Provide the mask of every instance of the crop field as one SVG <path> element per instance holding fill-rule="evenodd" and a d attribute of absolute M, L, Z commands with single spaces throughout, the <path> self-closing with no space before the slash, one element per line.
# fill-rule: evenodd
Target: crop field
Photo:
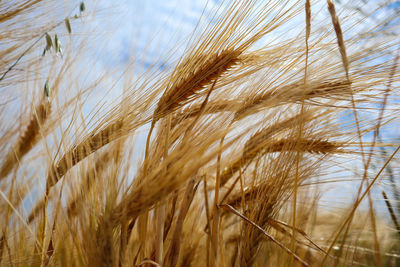
<path fill-rule="evenodd" d="M 181 24 L 178 11 L 189 4 L 189 0 L 180 2 L 177 13 L 169 12 L 165 24 L 151 24 L 160 1 L 103 1 L 13 0 L 0 3 L 0 266 L 211 266 L 400 266 L 400 37 L 400 1 L 266 0 L 194 1 L 204 6 L 190 26 Z M 133 15 L 124 17 L 118 8 L 119 2 L 137 7 Z M 124 32 L 129 37 L 120 42 L 115 32 Z M 138 8 L 143 4 L 148 10 L 147 14 Z M 179 30 L 171 33 L 171 24 Z"/>

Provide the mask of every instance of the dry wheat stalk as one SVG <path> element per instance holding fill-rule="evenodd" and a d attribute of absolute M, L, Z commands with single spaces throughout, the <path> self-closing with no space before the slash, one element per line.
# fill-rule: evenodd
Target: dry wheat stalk
<path fill-rule="evenodd" d="M 107 167 L 114 155 L 110 151 L 106 151 L 104 154 L 95 161 L 94 166 L 90 167 L 86 172 L 83 178 L 84 180 L 81 186 L 81 188 L 75 196 L 71 199 L 67 205 L 67 215 L 71 218 L 77 215 L 77 210 L 82 201 L 84 200 L 91 188 L 93 184 L 103 170 Z"/>
<path fill-rule="evenodd" d="M 255 201 L 255 198 L 258 197 L 258 192 L 264 192 L 271 191 L 277 185 L 266 182 L 262 182 L 261 184 L 255 185 L 251 187 L 245 188 L 244 192 L 238 192 L 231 197 L 231 198 L 226 201 L 226 203 L 235 208 L 240 206 L 244 203 L 247 203 Z M 282 177 L 286 174 L 282 171 L 275 173 L 272 177 L 268 177 L 268 181 L 278 180 L 277 179 Z M 286 190 L 288 189 L 293 185 L 289 182 L 284 184 L 280 187 L 280 190 Z"/>
<path fill-rule="evenodd" d="M 43 100 L 39 106 L 35 108 L 28 125 L 25 131 L 18 139 L 12 150 L 9 151 L 4 162 L 1 167 L 0 174 L 0 180 L 6 177 L 12 170 L 21 159 L 25 155 L 35 146 L 40 139 L 39 133 L 41 125 L 45 122 L 49 115 L 51 111 L 51 104 L 47 100 Z"/>
<path fill-rule="evenodd" d="M 232 207 L 226 204 L 222 204 L 224 205 L 220 205 L 220 207 L 226 210 L 231 212 L 237 216 L 238 216 L 248 223 L 253 227 L 254 227 L 260 231 L 270 240 L 286 251 L 289 255 L 291 255 L 300 263 L 304 266 L 310 266 L 292 251 L 286 247 L 273 237 L 264 229 L 254 222 L 245 216 L 241 214 L 236 210 Z M 242 266 L 251 266 L 253 261 L 249 259 L 249 261 L 246 261 L 246 259 L 242 257 L 241 262 Z M 251 256 L 254 257 L 255 253 Z"/>
<path fill-rule="evenodd" d="M 284 222 L 278 220 L 272 219 L 268 219 L 268 224 L 270 225 L 277 230 L 281 232 L 290 236 L 292 234 L 286 230 L 285 229 L 284 227 L 291 228 L 292 228 L 292 226 Z M 295 231 L 302 235 L 305 239 L 309 241 L 315 248 L 326 255 L 327 254 L 325 250 L 321 248 L 318 244 L 309 237 L 305 231 L 300 228 L 296 227 L 295 226 Z"/>
<path fill-rule="evenodd" d="M 182 235 L 183 223 L 188 211 L 194 196 L 197 190 L 198 184 L 196 185 L 194 180 L 190 180 L 188 184 L 183 198 L 181 203 L 181 207 L 178 216 L 175 226 L 174 233 L 173 231 L 172 237 L 169 248 L 166 254 L 164 262 L 165 266 L 176 266 L 179 257 L 180 249 L 182 241 Z"/>
<path fill-rule="evenodd" d="M 191 244 L 183 249 L 183 254 L 180 266 L 185 266 L 187 267 L 196 266 L 195 262 L 194 264 L 194 260 L 196 253 L 197 248 L 198 250 L 198 244 L 196 243 L 195 245 Z M 185 242 L 184 244 L 186 244 Z"/>
<path fill-rule="evenodd" d="M 272 192 L 277 190 L 283 192 L 289 192 L 293 187 L 293 178 L 290 167 L 284 166 L 280 166 L 280 158 L 279 158 L 274 161 L 271 161 L 269 165 L 271 166 L 275 166 L 271 174 L 266 173 L 264 178 L 263 176 L 258 183 L 256 183 L 249 187 L 243 188 L 243 190 L 238 192 L 224 202 L 234 207 L 244 206 L 247 203 L 254 203 L 257 197 L 259 197 L 259 192 Z M 303 182 L 305 179 L 311 175 L 312 168 L 302 168 L 302 174 L 300 177 L 299 183 Z M 280 157 L 282 157 L 286 160 L 291 160 L 292 157 L 295 157 L 295 154 L 285 155 L 280 154 Z M 254 168 L 254 172 L 258 171 Z"/>
<path fill-rule="evenodd" d="M 177 201 L 178 200 L 178 196 L 176 193 L 168 202 L 169 209 L 165 217 L 164 224 L 164 231 L 163 235 L 164 241 L 163 239 L 164 243 L 170 230 L 172 225 L 173 219 L 175 214 Z"/>
<path fill-rule="evenodd" d="M 381 193 L 385 201 L 385 203 L 391 217 L 393 224 L 394 224 L 398 234 L 400 235 L 400 225 L 394 212 L 394 210 L 390 201 L 385 192 L 385 191 L 382 190 Z"/>
<path fill-rule="evenodd" d="M 335 5 L 331 0 L 327 0 L 329 13 L 330 13 L 332 21 L 336 35 L 340 53 L 347 80 L 350 80 L 349 71 L 349 65 L 347 56 L 346 49 L 344 42 L 343 34 L 339 20 L 336 14 Z M 368 194 L 369 208 L 371 216 L 371 222 L 373 226 L 374 239 L 375 251 L 375 258 L 377 265 L 381 265 L 381 257 L 380 253 L 379 242 L 376 232 L 376 225 L 375 218 L 371 196 L 370 191 Z M 366 181 L 368 187 L 368 181 L 366 178 L 366 173 L 368 168 L 369 162 L 369 158 L 367 161 L 365 160 L 364 151 L 360 130 L 359 121 L 355 104 L 353 93 L 352 94 L 352 104 L 353 112 L 357 127 L 358 135 L 361 143 L 361 147 L 362 159 L 364 166 L 364 175 L 362 184 Z M 347 234 L 351 225 L 349 223 L 344 235 L 343 242 L 340 248 L 340 254 L 346 241 Z M 361 185 L 359 189 L 357 198 L 359 198 L 361 193 L 362 187 L 363 185 Z M 338 258 L 335 260 L 338 261 Z"/>
<path fill-rule="evenodd" d="M 107 221 L 100 222 L 95 234 L 96 235 L 94 241 L 96 245 L 96 249 L 93 254 L 94 255 L 89 255 L 88 260 L 90 266 L 113 266 L 114 258 L 115 257 L 114 253 L 115 249 L 113 245 L 114 244 L 113 239 L 114 236 L 112 232 L 112 228 Z"/>
<path fill-rule="evenodd" d="M 109 143 L 121 137 L 123 125 L 122 119 L 118 121 L 113 123 L 96 134 L 93 134 L 77 145 L 66 153 L 64 155 L 55 165 L 50 168 L 49 174 L 47 178 L 46 189 L 46 193 L 53 186 L 57 183 L 59 179 L 63 177 L 67 171 L 89 155 L 93 153 Z"/>
<path fill-rule="evenodd" d="M 196 62 L 200 64 L 200 67 L 194 70 L 193 72 L 189 69 L 190 74 L 186 77 L 178 80 L 178 82 L 166 90 L 159 101 L 157 105 L 146 141 L 144 164 L 144 177 L 147 175 L 150 140 L 155 124 L 159 119 L 196 98 L 206 85 L 214 81 L 214 82 L 204 103 L 207 103 L 209 95 L 213 89 L 218 78 L 238 62 L 238 57 L 242 52 L 239 50 L 227 49 L 219 53 L 215 54 L 210 57 L 200 57 L 201 60 L 197 59 Z M 139 219 L 139 229 L 143 236 L 139 238 L 144 248 L 146 239 L 148 214 L 144 213 Z M 200 113 L 204 108 L 204 104 L 200 108 Z M 186 68 L 187 63 L 182 65 Z"/>
<path fill-rule="evenodd" d="M 110 266 L 143 265 L 163 266 L 162 257 L 166 255 L 165 265 L 196 266 L 200 264 L 217 266 L 276 265 L 289 263 L 283 251 L 272 243 L 276 241 L 268 232 L 271 227 L 295 240 L 295 233 L 304 234 L 303 230 L 298 230 L 295 218 L 304 216 L 303 210 L 295 208 L 297 201 L 294 195 L 293 226 L 283 224 L 276 219 L 290 217 L 290 199 L 299 186 L 306 191 L 304 180 L 319 167 L 306 164 L 316 158 L 301 153 L 325 153 L 316 157 L 319 163 L 327 153 L 338 152 L 341 144 L 328 142 L 327 136 L 348 137 L 355 132 L 355 124 L 343 126 L 349 131 L 342 135 L 342 121 L 329 124 L 318 124 L 337 111 L 338 102 L 352 92 L 348 76 L 349 62 L 355 66 L 352 78 L 359 88 L 379 88 L 385 79 L 385 64 L 370 67 L 363 62 L 381 58 L 378 54 L 388 54 L 391 44 L 379 45 L 370 52 L 361 48 L 347 59 L 343 37 L 332 1 L 328 1 L 348 81 L 329 80 L 338 77 L 337 64 L 330 64 L 333 55 L 327 33 L 315 36 L 309 55 L 308 42 L 311 32 L 311 1 L 274 1 L 245 0 L 232 2 L 225 11 L 223 4 L 199 38 L 193 34 L 194 43 L 184 51 L 184 62 L 178 65 L 172 75 L 148 75 L 148 82 L 132 91 L 130 110 L 134 110 L 148 122 L 154 124 L 173 114 L 171 123 L 157 125 L 160 133 L 172 131 L 164 150 L 163 133 L 153 139 L 149 156 L 146 148 L 145 171 L 130 166 L 136 156 L 118 150 L 122 157 L 109 162 L 116 168 L 97 169 L 99 162 L 88 162 L 88 171 L 95 167 L 99 173 L 89 175 L 94 179 L 113 173 L 108 186 L 98 186 L 89 190 L 92 180 L 81 187 L 73 187 L 70 195 L 89 194 L 94 197 L 89 214 L 82 212 L 54 221 L 57 225 L 50 238 L 46 238 L 46 222 L 38 227 L 39 248 L 33 254 L 47 251 L 43 264 Z M 90 118 L 91 123 L 104 115 L 109 119 L 100 123 L 92 135 L 82 136 L 83 141 L 63 154 L 57 154 L 59 161 L 50 166 L 46 189 L 55 195 L 55 184 L 66 174 L 75 179 L 86 178 L 84 172 L 71 172 L 71 168 L 93 153 L 103 153 L 106 145 L 126 134 L 131 126 L 113 129 L 114 122 L 128 114 L 123 112 L 112 113 L 112 119 L 100 109 L 97 114 Z M 9 264 L 17 265 L 21 262 L 33 262 L 41 257 L 32 254 L 30 238 L 36 236 L 27 232 L 34 223 L 17 229 L 19 212 L 16 208 L 12 220 L 6 220 L 11 230 L 0 238 L 0 248 L 8 248 Z M 240 53 L 229 63 L 226 47 L 245 52 L 255 40 L 276 29 L 301 12 L 305 2 L 306 51 L 301 38 L 293 39 L 288 36 L 275 37 L 274 32 L 266 38 L 268 45 L 249 57 Z M 209 204 L 214 201 L 213 208 L 226 200 L 210 197 L 210 189 L 219 193 L 219 186 L 229 181 L 230 189 L 221 191 L 227 196 L 234 192 L 228 202 L 219 206 L 241 218 L 239 226 L 237 218 L 232 215 L 219 218 L 209 211 Z M 159 241 L 154 242 L 162 248 L 158 253 L 148 253 L 152 248 L 140 245 L 141 231 L 137 223 L 134 231 L 135 218 L 147 212 L 151 215 L 145 220 L 149 231 L 147 241 L 158 235 Z M 250 137 L 250 122 L 239 120 L 262 110 L 268 111 L 261 123 L 269 126 Z M 185 195 L 182 190 L 187 181 L 207 171 L 204 180 L 204 195 L 193 196 L 193 183 Z M 312 265 L 325 263 L 305 252 L 279 244 L 290 256 Z M 202 105 L 198 100 L 206 95 L 205 88 L 218 80 L 217 88 L 243 98 L 224 101 L 222 94 L 211 94 L 211 89 Z M 53 116 L 52 126 L 46 120 L 46 134 L 65 123 L 64 111 L 69 111 L 69 104 L 58 106 L 58 116 Z M 197 223 L 211 225 L 213 217 L 219 230 L 213 233 L 213 244 L 219 258 L 210 256 L 210 233 L 215 227 L 202 232 Z M 165 202 L 172 198 L 167 218 L 153 216 L 152 209 Z M 24 160 L 13 178 L 24 181 L 24 174 L 30 172 L 30 163 Z M 82 198 L 78 197 L 67 204 L 69 215 L 82 202 Z M 39 153 L 49 155 L 55 154 L 55 146 L 51 142 Z M 221 174 L 220 165 L 222 155 L 233 159 Z M 242 152 L 238 154 L 232 147 L 249 136 Z M 378 103 L 379 94 L 365 94 L 366 103 Z M 9 51 L 0 51 L 1 58 L 8 63 L 11 51 L 18 52 L 17 46 Z M 323 98 L 319 108 L 303 109 L 303 103 L 312 104 L 318 101 Z M 214 189 L 208 188 L 206 183 L 217 169 Z M 288 119 L 290 113 L 299 108 L 296 104 L 302 103 L 302 114 Z M 61 211 L 61 207 L 55 207 L 50 214 L 44 213 L 44 221 Z M 70 101 L 77 104 L 73 118 L 79 113 L 80 95 Z M 359 260 L 358 254 L 350 255 L 360 246 L 348 247 L 350 258 Z M 6 144 L 12 130 L 0 139 L 0 146 Z M 332 247 L 341 235 L 346 237 L 342 226 L 332 243 Z M 310 68 L 313 78 L 309 81 L 307 77 L 308 55 L 310 59 Z M 377 126 L 370 123 L 363 126 L 362 134 Z M 17 79 L 23 75 L 12 75 L 6 82 L 19 83 Z M 0 17 L 16 9 L 6 5 Z M 225 135 L 229 137 L 230 144 L 217 144 Z M 323 224 L 308 222 L 305 227 L 317 227 L 316 231 Z M 351 217 L 365 195 L 358 197 Z M 299 205 L 307 200 L 308 191 L 298 201 Z M 6 40 L 9 29 L 5 29 L 0 41 Z M 36 3 L 38 0 L 16 0 L 22 3 Z M 347 265 L 347 257 L 334 256 Z M 370 263 L 371 256 L 367 255 L 365 261 L 351 263 Z M 388 113 L 384 123 L 396 117 Z M 157 229 L 158 217 L 165 227 Z M 153 102 L 154 97 L 162 95 L 160 102 Z M 229 180 L 234 174 L 238 176 L 235 183 Z M 267 246 L 263 243 L 264 235 L 269 239 Z M 66 138 L 62 138 L 59 148 L 64 146 Z M 19 204 L 9 196 L 11 205 Z M 282 41 L 283 45 L 274 46 L 275 41 Z M 243 209 L 243 214 L 234 209 L 238 206 Z M 86 112 L 82 112 L 82 120 L 86 121 Z M 198 212 L 204 201 L 206 208 Z M 242 167 L 251 169 L 242 174 Z M 298 81 L 304 71 L 304 81 Z M 344 226 L 352 221 L 345 218 Z M 11 155 L 18 161 L 15 151 Z M 352 145 L 351 152 L 358 153 Z M 8 187 L 10 181 L 2 180 Z M 311 132 L 315 123 L 316 133 Z M 182 221 L 186 218 L 196 222 Z M 32 78 L 27 71 L 27 80 Z M 235 120 L 224 120 L 235 116 Z M 343 246 L 349 243 L 342 240 Z"/>
<path fill-rule="evenodd" d="M 245 211 L 244 215 L 251 221 L 266 231 L 270 228 L 269 220 L 276 217 L 280 209 L 287 201 L 293 191 L 293 185 L 296 179 L 303 181 L 308 178 L 313 172 L 315 166 L 311 165 L 307 162 L 303 162 L 298 173 L 288 162 L 292 162 L 296 157 L 296 153 L 280 153 L 277 157 L 268 161 L 261 170 L 256 166 L 253 172 L 253 178 L 260 181 L 258 185 L 253 185 L 246 190 L 243 189 L 241 193 L 241 204 Z M 243 240 L 238 248 L 240 257 L 238 258 L 243 266 L 251 266 L 259 253 L 260 243 L 263 237 L 257 230 L 242 223 L 241 231 Z"/>
<path fill-rule="evenodd" d="M 190 143 L 186 142 L 181 143 L 172 151 L 168 155 L 158 166 L 154 166 L 146 176 L 140 173 L 141 177 L 136 177 L 132 185 L 130 190 L 126 192 L 118 206 L 114 209 L 110 219 L 116 225 L 123 217 L 135 218 L 145 211 L 150 209 L 162 199 L 164 199 L 177 190 L 189 179 L 197 175 L 198 170 L 210 162 L 216 156 L 217 150 L 213 149 L 207 153 L 205 151 L 221 137 L 223 130 L 213 125 L 212 128 L 215 134 L 205 136 L 201 133 L 192 134 Z M 201 142 L 201 145 L 195 145 L 197 141 Z M 169 170 L 165 174 L 165 168 Z M 233 141 L 228 144 L 232 145 Z"/>

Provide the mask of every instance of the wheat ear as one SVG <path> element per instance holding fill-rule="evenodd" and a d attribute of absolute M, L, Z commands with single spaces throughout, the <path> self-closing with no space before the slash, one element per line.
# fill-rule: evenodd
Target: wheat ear
<path fill-rule="evenodd" d="M 335 96 L 344 96 L 351 93 L 351 82 L 347 81 L 329 81 L 311 84 L 309 84 L 305 90 L 300 90 L 304 84 L 297 83 L 272 89 L 265 93 L 260 94 L 242 103 L 237 100 L 227 100 L 209 101 L 209 107 L 204 112 L 204 114 L 212 114 L 222 112 L 235 112 L 234 120 L 240 120 L 255 113 L 260 109 L 266 106 L 274 106 L 302 101 L 303 96 L 305 100 L 315 98 Z M 201 106 L 200 104 L 196 104 L 176 113 L 171 121 L 171 129 L 186 119 L 198 116 Z M 299 90 L 290 94 L 290 92 L 298 88 Z"/>
<path fill-rule="evenodd" d="M 1 167 L 0 174 L 0 180 L 6 177 L 23 157 L 35 146 L 40 139 L 40 135 L 39 134 L 41 125 L 45 122 L 49 115 L 51 111 L 51 105 L 49 101 L 43 100 L 39 106 L 35 108 L 28 125 L 25 131 L 18 139 L 12 150 L 9 151 L 4 162 Z"/>
<path fill-rule="evenodd" d="M 349 80 L 349 65 L 346 50 L 344 43 L 343 34 L 339 20 L 336 14 L 335 6 L 333 2 L 331 0 L 327 0 L 329 13 L 330 13 L 332 21 L 336 35 L 340 53 L 341 55 L 342 60 L 344 69 L 345 69 L 346 75 L 347 80 Z"/>
<path fill-rule="evenodd" d="M 210 114 L 229 111 L 232 112 L 236 111 L 238 106 L 239 102 L 234 100 L 219 100 L 217 101 L 213 101 L 208 103 L 208 108 L 202 111 L 202 114 Z M 174 114 L 174 116 L 171 120 L 171 128 L 175 128 L 178 124 L 187 119 L 199 116 L 201 109 L 201 105 L 203 104 L 197 104 L 192 106 L 191 106 L 182 110 L 181 112 Z"/>
<path fill-rule="evenodd" d="M 85 158 L 109 143 L 115 140 L 120 137 L 122 132 L 123 123 L 120 119 L 119 121 L 113 123 L 98 133 L 93 135 L 93 134 L 88 137 L 83 141 L 67 152 L 56 164 L 52 166 L 47 177 L 46 190 L 48 192 L 50 188 L 56 184 L 60 178 L 64 176 L 68 170 Z"/>
<path fill-rule="evenodd" d="M 304 87 L 304 83 L 295 83 L 279 88 L 275 88 L 265 93 L 256 96 L 248 101 L 244 102 L 243 106 L 235 113 L 234 119 L 239 120 L 253 114 L 263 107 L 270 103 L 274 106 L 290 103 L 293 103 L 314 98 L 333 96 L 331 95 L 342 96 L 351 93 L 351 82 L 347 81 L 331 81 L 308 84 L 304 90 L 300 90 L 294 91 L 295 89 Z"/>
<path fill-rule="evenodd" d="M 337 152 L 339 146 L 338 144 L 323 140 L 311 139 L 302 139 L 298 140 L 292 139 L 285 139 L 274 141 L 267 140 L 256 134 L 246 143 L 245 148 L 241 157 L 231 165 L 222 172 L 221 179 L 221 185 L 224 185 L 233 175 L 235 173 L 242 167 L 240 166 L 246 165 L 252 161 L 257 155 L 261 154 L 277 152 L 290 151 L 294 151 L 311 153 L 320 154 L 325 154 Z M 265 138 L 268 135 L 260 135 Z"/>
<path fill-rule="evenodd" d="M 100 174 L 107 167 L 111 160 L 113 156 L 112 152 L 106 151 L 102 156 L 97 159 L 92 167 L 88 169 L 84 176 L 84 181 L 81 186 L 81 190 L 71 199 L 67 205 L 67 214 L 70 218 L 74 217 L 77 213 L 80 206 L 82 202 L 90 191 L 94 182 L 97 177 L 96 175 Z"/>
<path fill-rule="evenodd" d="M 299 114 L 295 116 L 275 124 L 258 132 L 252 136 L 248 142 L 251 140 L 256 143 L 259 142 L 263 142 L 271 138 L 275 134 L 287 128 L 291 127 L 296 124 L 299 118 Z M 231 178 L 236 171 L 238 171 L 238 167 L 240 166 L 240 161 L 236 161 L 236 163 L 225 169 L 221 175 L 220 180 L 220 184 L 223 185 L 227 182 L 229 178 Z M 306 116 L 308 121 L 312 120 L 313 116 L 316 116 L 310 111 L 302 115 Z"/>
<path fill-rule="evenodd" d="M 169 112 L 175 110 L 197 97 L 201 91 L 203 91 L 204 87 L 225 73 L 229 69 L 236 65 L 239 60 L 238 58 L 241 53 L 241 51 L 230 49 L 226 49 L 211 56 L 197 69 L 190 73 L 187 77 L 175 84 L 169 89 L 165 91 L 158 104 L 153 116 L 155 121 L 164 116 Z"/>

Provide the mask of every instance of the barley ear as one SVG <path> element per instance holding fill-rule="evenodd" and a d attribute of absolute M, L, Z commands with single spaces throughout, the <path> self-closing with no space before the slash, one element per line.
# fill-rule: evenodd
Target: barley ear
<path fill-rule="evenodd" d="M 345 46 L 343 37 L 343 33 L 341 27 L 338 17 L 337 17 L 334 3 L 330 0 L 327 0 L 329 13 L 330 13 L 332 21 L 336 35 L 340 53 L 341 55 L 342 60 L 344 69 L 345 69 L 346 77 L 349 81 L 349 65 Z"/>
<path fill-rule="evenodd" d="M 35 108 L 27 127 L 27 128 L 22 135 L 20 135 L 16 143 L 13 147 L 8 153 L 1 167 L 0 172 L 0 180 L 5 178 L 14 168 L 27 153 L 37 144 L 40 139 L 40 128 L 45 122 L 49 115 L 51 111 L 51 104 L 47 100 L 43 100 L 41 104 Z"/>

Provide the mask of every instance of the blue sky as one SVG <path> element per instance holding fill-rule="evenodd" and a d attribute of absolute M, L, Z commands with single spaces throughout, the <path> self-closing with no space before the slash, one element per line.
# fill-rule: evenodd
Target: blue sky
<path fill-rule="evenodd" d="M 100 1 L 97 6 L 98 9 L 95 22 L 99 27 L 108 37 L 108 41 L 106 49 L 107 53 L 113 56 L 108 58 L 112 64 L 121 64 L 128 63 L 131 58 L 140 56 L 139 62 L 143 64 L 144 67 L 148 67 L 156 62 L 164 60 L 161 57 L 177 45 L 185 43 L 185 39 L 192 32 L 204 9 L 208 12 L 215 7 L 214 1 L 210 1 L 205 8 L 205 0 L 183 1 L 174 0 L 166 1 L 159 0 L 143 1 L 137 1 L 121 0 L 119 1 Z"/>

